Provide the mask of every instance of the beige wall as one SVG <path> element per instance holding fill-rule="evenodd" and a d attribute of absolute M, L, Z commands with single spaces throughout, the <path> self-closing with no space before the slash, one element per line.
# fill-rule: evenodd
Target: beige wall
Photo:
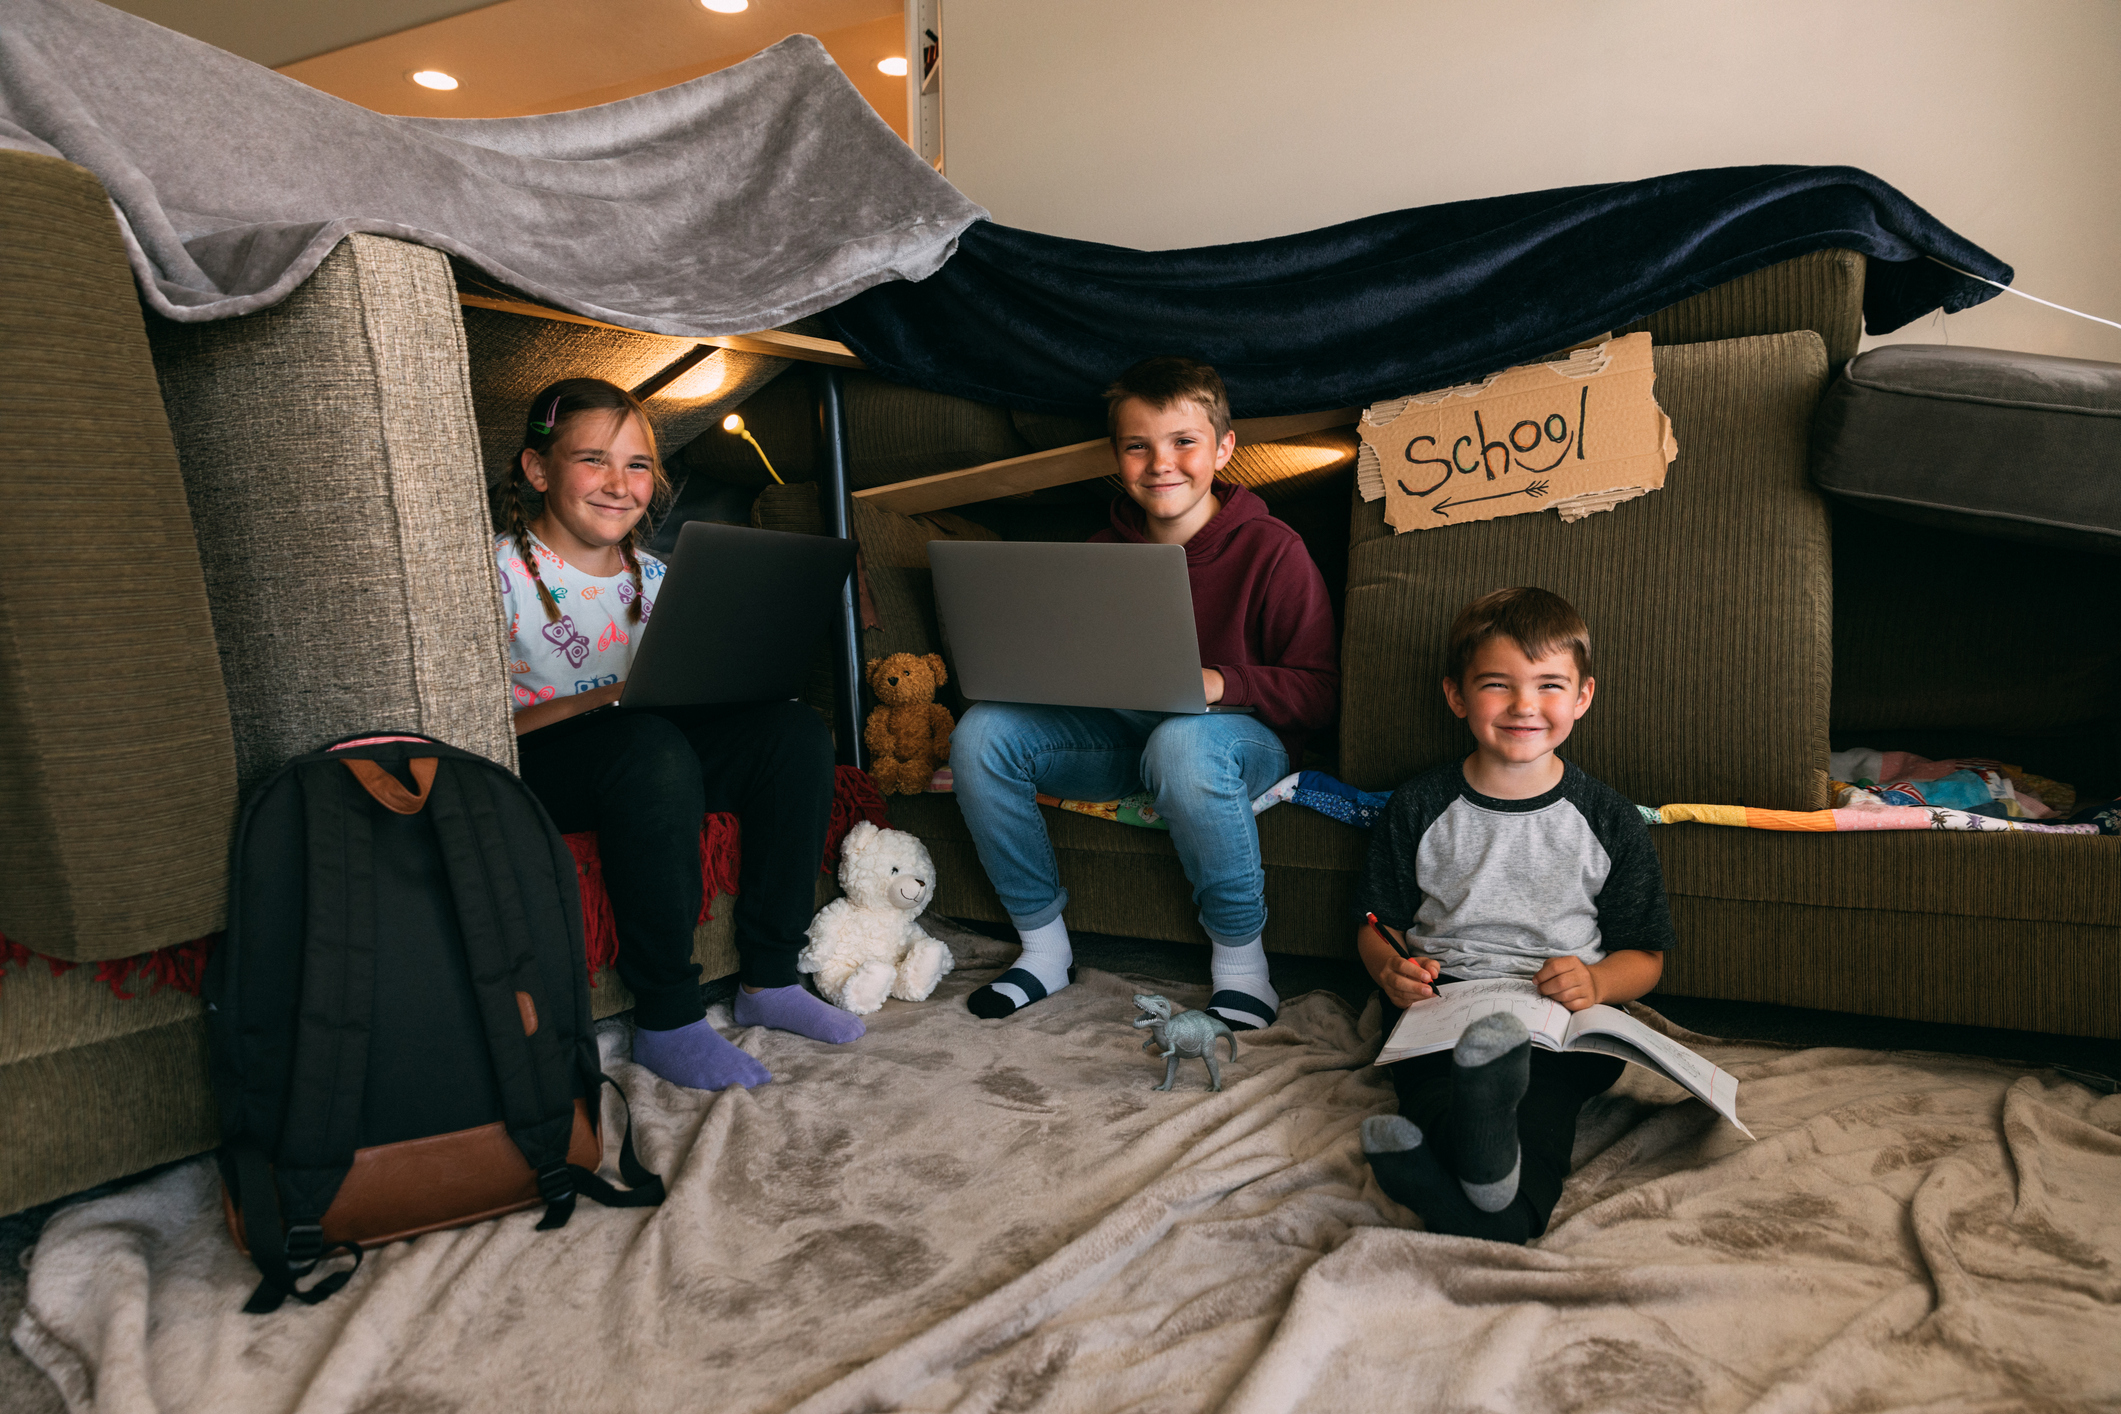
<path fill-rule="evenodd" d="M 1396 208 L 1545 187 L 1632 179 L 1697 167 L 1775 162 L 1852 165 L 1869 170 L 2017 269 L 2020 289 L 2121 321 L 2121 2 L 2097 0 L 1276 0 L 946 0 L 945 116 L 949 177 L 1004 224 L 1151 249 L 1268 237 Z M 2121 361 L 2121 333 L 2003 295 L 1962 315 L 1921 320 L 1893 338 L 1994 346 Z"/>

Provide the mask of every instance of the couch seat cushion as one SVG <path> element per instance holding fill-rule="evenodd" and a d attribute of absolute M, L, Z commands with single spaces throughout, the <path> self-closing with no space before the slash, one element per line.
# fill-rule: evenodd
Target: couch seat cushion
<path fill-rule="evenodd" d="M 1872 350 L 1853 359 L 1822 401 L 1815 427 L 1813 477 L 1822 490 L 1903 520 L 2057 548 L 2088 549 L 2121 556 L 2121 364 L 1986 349 L 1927 345 L 1895 345 Z"/>
<path fill-rule="evenodd" d="M 1667 961 L 1664 991 L 1951 1023 L 2121 1037 L 2121 973 L 2112 964 L 2121 940 L 2121 837 L 2000 833 L 1904 832 L 1797 834 L 1697 825 L 1652 828 L 1681 945 Z"/>

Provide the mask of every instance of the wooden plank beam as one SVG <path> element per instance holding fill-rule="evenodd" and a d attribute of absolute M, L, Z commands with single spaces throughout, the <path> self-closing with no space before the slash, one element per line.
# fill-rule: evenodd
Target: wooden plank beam
<path fill-rule="evenodd" d="M 1093 479 L 1113 472 L 1114 464 L 1109 440 L 1100 438 L 1023 456 L 855 492 L 856 499 L 885 510 L 911 515 Z M 1240 445 L 1266 443 L 1356 423 L 1362 409 L 1348 408 L 1328 411 L 1232 421 Z"/>
<path fill-rule="evenodd" d="M 910 515 L 1087 480 L 1112 473 L 1115 467 L 1108 439 L 1096 439 L 1040 452 L 854 492 L 855 499 L 896 513 Z"/>
<path fill-rule="evenodd" d="M 739 335 L 705 337 L 649 335 L 653 337 L 682 337 L 700 345 L 853 369 L 866 367 L 845 343 L 773 329 Z M 461 292 L 458 299 L 462 305 L 560 322 L 566 322 L 631 334 L 646 333 L 522 300 Z"/>

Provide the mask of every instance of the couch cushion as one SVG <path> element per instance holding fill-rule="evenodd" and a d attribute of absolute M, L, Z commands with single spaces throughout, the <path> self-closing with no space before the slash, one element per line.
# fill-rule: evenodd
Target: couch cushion
<path fill-rule="evenodd" d="M 514 767 L 515 749 L 505 672 L 505 639 L 459 308 L 446 258 L 436 251 L 371 235 L 351 235 L 283 305 L 254 315 L 200 325 L 153 321 L 149 331 L 199 541 L 234 730 L 239 781 L 246 791 L 290 758 L 340 735 L 385 728 L 417 730 Z"/>
<path fill-rule="evenodd" d="M 0 1129 L 8 1138 L 0 1147 L 0 1214 L 13 1212 L 212 1148 L 221 1140 L 209 1076 L 209 1046 L 202 1010 L 153 1026 L 129 1030 L 0 1065 Z M 139 1003 L 111 999 L 113 1007 L 133 1007 Z"/>
<path fill-rule="evenodd" d="M 2112 964 L 2121 942 L 2121 838 L 2024 833 L 1886 832 L 1815 834 L 1684 825 L 1653 828 L 1680 942 L 1661 986 L 1676 993 L 1959 1023 L 2121 1037 L 2121 973 Z M 2038 953 L 2037 966 L 2015 965 L 2003 959 L 2028 949 Z"/>
<path fill-rule="evenodd" d="M 1827 367 L 1818 335 L 1799 333 L 1657 348 L 1655 394 L 1673 422 L 1680 452 L 1662 489 L 1571 525 L 1543 512 L 1396 536 L 1383 521 L 1383 502 L 1354 504 L 1343 650 L 1342 774 L 1359 787 L 1382 791 L 1470 748 L 1470 737 L 1445 706 L 1440 687 L 1448 626 L 1461 606 L 1498 586 L 1544 586 L 1573 602 L 1589 623 L 1599 693 L 1564 754 L 1638 803 L 1713 802 L 1796 809 L 1825 807 L 1831 658 L 1831 571 L 1825 510 L 1805 475 L 1806 435 Z"/>
<path fill-rule="evenodd" d="M 934 540 L 996 540 L 1000 538 L 993 530 L 952 512 L 939 511 L 907 516 L 876 507 L 859 499 L 852 501 L 852 527 L 861 546 L 865 564 L 872 567 L 899 567 L 926 570 L 929 566 L 926 546 Z"/>
<path fill-rule="evenodd" d="M 1710 289 L 1627 326 L 1614 333 L 1650 332 L 1659 344 L 1695 343 L 1810 329 L 1824 341 L 1830 369 L 1836 369 L 1856 355 L 1862 331 L 1862 309 L 1867 260 L 1859 252 L 1833 249 L 1813 252 L 1769 266 Z"/>
<path fill-rule="evenodd" d="M 1028 454 L 1032 449 L 1017 432 L 1008 408 L 910 387 L 867 373 L 850 373 L 845 383 L 850 485 L 857 490 Z"/>
<path fill-rule="evenodd" d="M 1814 431 L 1813 477 L 1822 490 L 1897 519 L 2053 548 L 2121 555 L 2121 364 L 1974 348 L 1894 344 L 1854 358 L 1822 400 Z"/>
<path fill-rule="evenodd" d="M 0 848 L 7 861 L 0 891 L 0 933 L 43 954 L 81 961 L 125 956 L 211 934 L 224 922 L 228 841 L 236 807 L 234 747 L 199 555 L 126 252 L 107 196 L 89 172 L 54 157 L 0 151 L 0 426 L 6 429 L 7 512 L 0 520 Z"/>

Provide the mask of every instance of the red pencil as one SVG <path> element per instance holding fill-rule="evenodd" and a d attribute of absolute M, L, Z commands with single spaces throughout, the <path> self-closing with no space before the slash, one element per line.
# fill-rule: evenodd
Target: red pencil
<path fill-rule="evenodd" d="M 1404 959 L 1413 960 L 1415 954 L 1396 939 L 1382 926 L 1374 913 L 1366 912 L 1364 916 L 1370 927 Z"/>
<path fill-rule="evenodd" d="M 1415 960 L 1415 954 L 1409 949 L 1401 945 L 1381 924 L 1374 913 L 1365 913 L 1365 918 L 1370 927 L 1404 959 L 1411 961 Z M 1435 989 L 1435 975 L 1432 971 L 1426 982 L 1432 999 L 1438 995 Z"/>

